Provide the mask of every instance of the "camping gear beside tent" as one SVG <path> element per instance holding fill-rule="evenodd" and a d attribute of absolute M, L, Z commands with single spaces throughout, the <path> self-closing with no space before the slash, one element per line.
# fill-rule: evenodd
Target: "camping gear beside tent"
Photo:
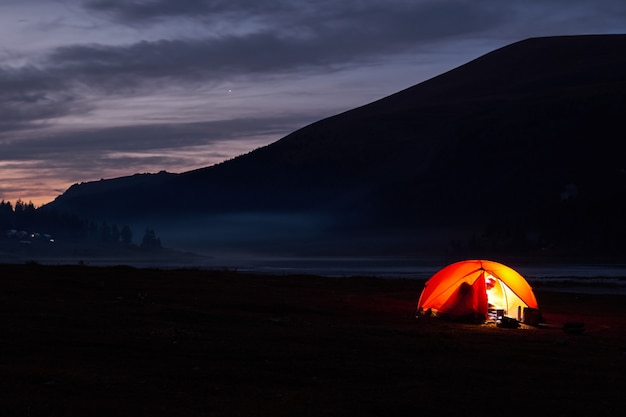
<path fill-rule="evenodd" d="M 564 324 L 563 329 L 566 333 L 573 334 L 582 334 L 584 331 L 584 323 L 580 322 L 568 322 Z"/>
<path fill-rule="evenodd" d="M 517 320 L 506 316 L 502 318 L 502 320 L 497 323 L 497 327 L 506 328 L 519 328 L 521 323 Z"/>
<path fill-rule="evenodd" d="M 539 324 L 543 319 L 540 310 L 533 308 L 527 307 L 523 309 L 523 323 L 526 324 L 534 326 L 538 326 Z"/>
<path fill-rule="evenodd" d="M 526 280 L 517 272 L 513 269 L 497 262 L 486 260 L 466 260 L 451 264 L 438 271 L 427 281 L 418 301 L 418 314 L 425 314 L 449 317 L 454 320 L 467 320 L 479 322 L 483 322 L 494 315 L 500 320 L 504 317 L 512 318 L 523 322 L 522 312 L 538 310 L 538 305 L 532 289 Z M 535 315 L 531 321 L 536 321 L 536 312 Z"/>

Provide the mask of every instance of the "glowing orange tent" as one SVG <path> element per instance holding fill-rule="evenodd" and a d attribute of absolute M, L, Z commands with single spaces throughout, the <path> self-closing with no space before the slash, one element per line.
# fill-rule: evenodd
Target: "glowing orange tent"
<path fill-rule="evenodd" d="M 472 318 L 478 320 L 487 318 L 489 313 L 495 313 L 522 321 L 524 313 L 531 309 L 538 310 L 538 305 L 532 289 L 524 277 L 510 267 L 493 261 L 483 260 L 466 260 L 451 264 L 438 271 L 427 281 L 418 301 L 418 313 L 423 314 L 428 312 L 437 315 L 447 316 L 453 319 Z"/>

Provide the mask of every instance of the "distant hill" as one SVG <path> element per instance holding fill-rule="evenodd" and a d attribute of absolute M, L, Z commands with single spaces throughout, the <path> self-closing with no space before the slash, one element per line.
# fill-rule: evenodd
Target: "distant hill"
<path fill-rule="evenodd" d="M 453 70 L 372 103 L 303 127 L 274 143 L 221 164 L 179 174 L 140 175 L 75 185 L 41 210 L 54 210 L 155 228 L 165 241 L 188 247 L 224 248 L 309 253 L 417 253 L 424 250 L 443 251 L 514 252 L 626 254 L 626 122 L 626 34 L 537 38 L 528 39 L 494 51 Z"/>

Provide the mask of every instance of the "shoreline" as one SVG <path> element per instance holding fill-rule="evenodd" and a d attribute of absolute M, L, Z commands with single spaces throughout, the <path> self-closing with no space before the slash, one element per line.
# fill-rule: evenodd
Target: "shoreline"
<path fill-rule="evenodd" d="M 367 277 L 387 279 L 404 279 L 424 282 L 445 265 L 435 260 L 417 260 L 407 257 L 260 257 L 214 258 L 199 256 L 187 253 L 163 250 L 164 258 L 148 252 L 144 258 L 109 257 L 88 258 L 82 257 L 63 258 L 15 259 L 0 258 L 0 265 L 11 265 L 34 264 L 53 267 L 69 267 L 77 265 L 101 268 L 124 266 L 137 269 L 177 270 L 194 269 L 204 271 L 233 271 L 262 275 L 306 275 L 336 278 Z M 533 289 L 561 292 L 570 292 L 588 294 L 626 294 L 626 266 L 622 264 L 595 264 L 585 263 L 539 264 L 523 265 L 507 264 L 519 272 L 529 283 Z"/>

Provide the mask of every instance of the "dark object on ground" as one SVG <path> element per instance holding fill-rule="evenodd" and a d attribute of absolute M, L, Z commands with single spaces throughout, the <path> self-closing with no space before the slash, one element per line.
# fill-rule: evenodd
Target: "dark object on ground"
<path fill-rule="evenodd" d="M 544 320 L 539 309 L 529 308 L 524 308 L 523 323 L 528 325 L 537 326 L 544 321 Z"/>
<path fill-rule="evenodd" d="M 571 334 L 582 334 L 584 331 L 584 323 L 580 322 L 568 322 L 564 324 L 563 328 L 564 332 Z"/>
<path fill-rule="evenodd" d="M 506 328 L 519 328 L 520 326 L 520 322 L 515 319 L 508 317 L 504 316 L 498 324 L 497 322 L 497 327 Z"/>

